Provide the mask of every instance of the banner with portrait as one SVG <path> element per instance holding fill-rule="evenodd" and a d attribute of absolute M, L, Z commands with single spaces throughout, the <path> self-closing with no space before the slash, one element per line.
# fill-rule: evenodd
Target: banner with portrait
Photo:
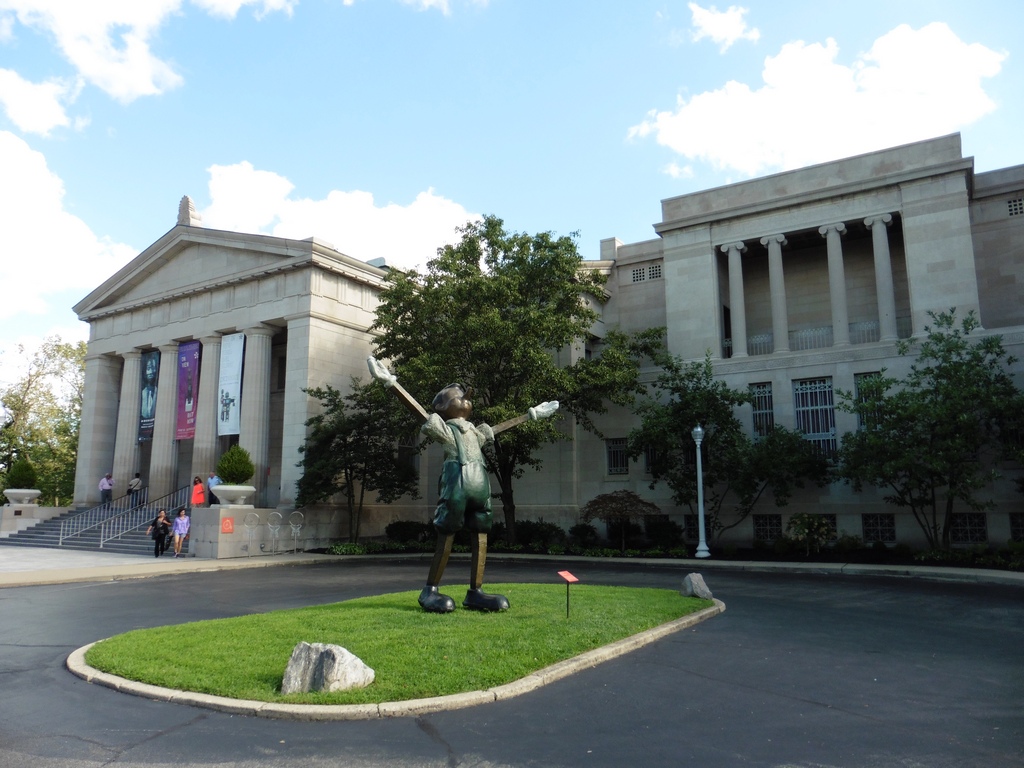
<path fill-rule="evenodd" d="M 240 404 L 242 369 L 245 336 L 242 332 L 222 337 L 219 386 L 217 402 L 217 414 L 218 436 L 240 434 Z"/>
<path fill-rule="evenodd" d="M 156 411 L 160 362 L 160 352 L 155 350 L 142 353 L 141 360 L 140 401 L 140 411 L 138 437 L 139 442 L 152 441 Z"/>
<path fill-rule="evenodd" d="M 177 409 L 176 440 L 185 440 L 194 438 L 196 409 L 199 392 L 200 341 L 191 341 L 179 344 L 178 351 L 178 385 L 177 390 L 178 398 Z"/>

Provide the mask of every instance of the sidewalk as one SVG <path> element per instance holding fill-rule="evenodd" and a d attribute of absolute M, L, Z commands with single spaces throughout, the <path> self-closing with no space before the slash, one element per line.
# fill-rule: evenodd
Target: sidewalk
<path fill-rule="evenodd" d="M 0 549 L 0 588 L 79 582 L 124 580 L 193 572 L 205 572 L 290 565 L 304 565 L 354 559 L 391 559 L 390 555 L 343 556 L 307 553 L 289 553 L 223 560 L 209 560 L 192 557 L 176 558 L 169 555 L 155 557 L 55 549 L 4 547 Z M 607 564 L 677 568 L 688 573 L 712 570 L 904 577 L 1024 587 L 1024 573 L 995 570 L 926 566 L 898 566 L 828 563 L 786 563 L 705 559 L 668 560 L 664 559 L 631 558 L 606 560 Z M 513 555 L 490 553 L 487 560 L 501 562 L 553 560 L 565 565 L 593 561 L 589 558 L 540 555 Z M 416 557 L 406 554 L 403 558 Z"/>

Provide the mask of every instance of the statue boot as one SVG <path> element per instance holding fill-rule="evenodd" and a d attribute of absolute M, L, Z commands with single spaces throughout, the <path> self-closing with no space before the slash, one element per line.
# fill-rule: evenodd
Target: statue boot
<path fill-rule="evenodd" d="M 505 596 L 498 594 L 491 594 L 481 591 L 487 548 L 487 533 L 478 533 L 473 540 L 470 587 L 462 606 L 468 609 L 492 612 L 505 611 L 509 609 L 509 601 Z"/>

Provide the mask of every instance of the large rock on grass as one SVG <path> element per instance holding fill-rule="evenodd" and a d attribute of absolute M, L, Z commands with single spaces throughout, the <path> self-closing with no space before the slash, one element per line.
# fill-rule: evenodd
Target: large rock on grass
<path fill-rule="evenodd" d="M 369 686 L 374 681 L 376 673 L 360 659 L 343 647 L 331 644 L 299 642 L 295 647 L 285 671 L 281 690 L 283 694 L 317 691 L 338 691 Z"/>

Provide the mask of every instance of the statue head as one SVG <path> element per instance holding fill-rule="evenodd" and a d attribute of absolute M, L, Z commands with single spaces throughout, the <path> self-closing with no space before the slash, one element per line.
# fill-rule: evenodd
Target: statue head
<path fill-rule="evenodd" d="M 468 418 L 472 412 L 472 402 L 468 399 L 472 392 L 472 388 L 465 388 L 460 384 L 454 383 L 448 385 L 437 394 L 432 403 L 434 410 L 446 420 L 457 418 Z"/>

